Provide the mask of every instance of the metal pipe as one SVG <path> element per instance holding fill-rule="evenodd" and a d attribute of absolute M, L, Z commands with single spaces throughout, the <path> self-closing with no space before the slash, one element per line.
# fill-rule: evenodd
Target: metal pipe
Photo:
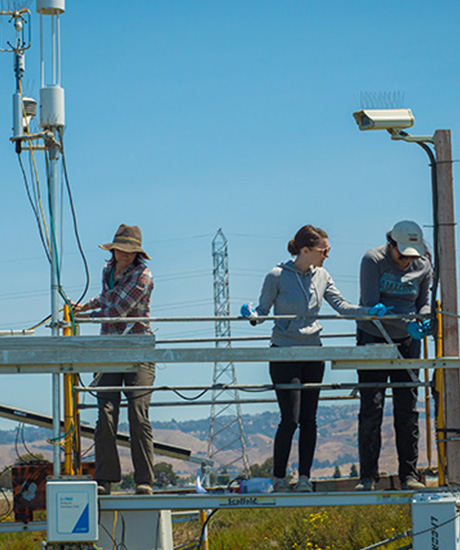
<path fill-rule="evenodd" d="M 436 397 L 436 434 L 438 445 L 438 485 L 443 487 L 446 483 L 446 441 L 439 441 L 439 434 L 444 433 L 445 425 L 445 419 L 444 410 L 445 406 L 444 399 L 444 379 L 442 369 L 435 369 L 434 377 L 435 381 Z M 435 340 L 435 356 L 440 358 L 443 354 L 443 320 L 440 311 L 440 302 L 436 301 L 437 311 L 437 332 Z"/>
<path fill-rule="evenodd" d="M 0 331 L 0 337 L 3 336 L 17 336 L 24 335 L 24 336 L 28 335 L 32 335 L 36 332 L 33 330 L 26 329 L 20 330 L 14 330 L 10 329 L 12 330 L 4 330 Z"/>
<path fill-rule="evenodd" d="M 54 13 L 51 17 L 52 36 L 51 41 L 52 39 L 52 84 L 55 85 L 56 83 L 56 62 L 55 57 L 56 59 L 55 42 L 56 42 L 55 35 L 55 16 Z"/>
<path fill-rule="evenodd" d="M 52 322 L 51 324 L 52 336 L 59 336 L 59 286 L 57 273 L 58 267 L 58 258 L 57 254 L 58 248 L 57 238 L 58 230 L 58 167 L 59 149 L 54 145 L 49 148 L 49 203 L 51 226 L 51 239 L 52 243 L 51 250 L 51 265 L 50 269 L 51 289 L 51 306 Z M 53 437 L 55 441 L 59 440 L 60 434 L 60 375 L 56 373 L 52 375 L 52 399 L 53 421 Z M 54 475 L 60 475 L 60 446 L 56 444 L 53 448 L 53 465 Z"/>
<path fill-rule="evenodd" d="M 41 84 L 41 88 L 45 87 L 44 86 L 45 73 L 44 70 L 44 58 L 43 37 L 43 16 L 44 15 L 40 14 L 40 62 Z"/>
<path fill-rule="evenodd" d="M 432 455 L 431 426 L 430 395 L 430 388 L 425 386 L 425 394 L 424 398 L 425 402 L 425 411 L 426 433 L 427 453 L 428 467 L 431 467 Z M 423 340 L 423 344 L 424 358 L 428 358 L 428 339 L 426 336 Z M 427 384 L 429 381 L 429 369 L 423 369 L 424 373 L 424 380 Z"/>
<path fill-rule="evenodd" d="M 251 341 L 267 341 L 271 339 L 271 336 L 255 336 L 233 337 L 235 336 L 227 337 L 194 338 L 163 339 L 154 341 L 156 345 L 163 344 L 192 343 L 201 343 L 216 342 Z M 356 337 L 356 333 L 335 333 L 330 334 L 322 334 L 320 338 L 337 338 Z"/>
<path fill-rule="evenodd" d="M 60 86 L 61 82 L 61 70 L 60 49 L 60 17 L 58 13 L 56 16 L 56 34 L 57 48 L 56 46 L 57 52 L 57 85 Z"/>
<path fill-rule="evenodd" d="M 247 384 L 223 385 L 225 384 L 190 386 L 135 386 L 136 391 L 156 392 L 163 391 L 209 391 L 216 390 L 223 391 L 238 390 L 251 392 L 252 391 L 293 390 L 307 390 L 311 389 L 332 390 L 346 390 L 358 388 L 392 388 L 421 387 L 431 387 L 431 382 L 413 382 L 372 383 L 320 383 L 290 384 Z M 100 387 L 76 387 L 73 391 L 80 392 L 92 393 L 124 392 L 132 392 L 133 388 L 129 386 L 102 386 Z"/>
<path fill-rule="evenodd" d="M 229 405 L 234 404 L 234 400 L 220 400 L 216 401 L 206 400 L 201 401 L 182 401 L 174 402 L 170 401 L 166 402 L 152 402 L 148 405 L 153 408 L 161 407 L 194 406 L 208 406 L 214 403 L 221 405 Z M 261 398 L 257 399 L 243 399 L 238 402 L 243 405 L 254 404 L 275 404 L 279 402 L 274 398 Z M 319 401 L 341 401 L 358 399 L 358 396 L 352 395 L 348 395 L 344 396 L 320 396 Z M 96 404 L 81 404 L 77 407 L 80 409 L 95 409 L 99 406 Z M 120 406 L 126 408 L 129 404 L 121 402 Z"/>
<path fill-rule="evenodd" d="M 64 441 L 64 467 L 63 471 L 64 475 L 73 475 L 76 473 L 73 467 L 73 436 L 72 431 L 75 427 L 73 422 L 74 418 L 74 406 L 72 390 L 72 374 L 67 373 L 63 375 L 64 397 L 64 433 L 70 435 L 67 435 Z M 70 321 L 70 309 L 67 303 L 64 307 L 64 321 Z M 63 333 L 64 336 L 71 336 L 71 328 L 64 328 Z"/>
<path fill-rule="evenodd" d="M 202 322 L 227 321 L 239 321 L 248 322 L 249 318 L 238 316 L 222 316 L 192 317 L 93 317 L 85 318 L 76 316 L 76 322 L 88 324 L 95 323 L 100 323 L 109 324 L 116 323 L 159 322 Z M 309 315 L 274 315 L 270 316 L 261 316 L 257 317 L 257 321 L 283 320 L 295 320 L 299 319 L 314 320 L 360 320 L 381 321 L 381 318 L 367 315 L 359 316 L 329 315 L 307 316 Z M 416 314 L 412 315 L 389 315 L 385 316 L 385 320 L 409 319 L 417 319 L 421 320 L 431 318 L 427 315 L 421 315 Z"/>

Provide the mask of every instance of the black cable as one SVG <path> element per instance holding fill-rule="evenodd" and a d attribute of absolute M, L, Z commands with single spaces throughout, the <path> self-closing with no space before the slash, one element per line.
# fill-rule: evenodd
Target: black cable
<path fill-rule="evenodd" d="M 19 433 L 21 423 L 18 423 L 16 430 L 15 443 L 15 450 L 17 457 L 18 460 L 20 464 L 25 464 L 25 462 L 21 457 L 18 449 Z"/>
<path fill-rule="evenodd" d="M 361 549 L 362 550 L 373 550 L 382 546 L 385 546 L 390 543 L 400 539 L 403 538 L 408 537 L 412 535 L 412 531 L 411 530 L 407 530 L 402 533 L 399 534 L 389 538 L 385 539 L 366 547 Z M 397 550 L 404 550 L 404 548 L 400 549 Z M 409 548 L 412 546 L 410 543 Z"/>
<path fill-rule="evenodd" d="M 20 154 L 18 154 L 18 159 L 21 170 L 23 177 L 28 199 L 35 217 L 37 225 L 39 232 L 40 239 L 44 248 L 47 259 L 51 264 L 51 258 L 50 253 L 48 248 L 43 234 L 43 230 L 38 212 L 37 211 L 31 195 L 28 182 L 27 177 L 22 160 Z"/>
<path fill-rule="evenodd" d="M 62 163 L 66 185 L 72 217 L 74 229 L 74 232 L 77 244 L 84 266 L 86 282 L 82 293 L 76 303 L 79 304 L 87 294 L 90 283 L 90 276 L 89 269 L 86 257 L 84 253 L 79 234 L 77 219 L 68 175 L 65 155 L 63 133 L 62 129 L 58 129 L 61 147 Z"/>
<path fill-rule="evenodd" d="M 106 527 L 101 523 L 99 523 L 99 524 L 109 537 L 111 539 L 113 546 L 117 547 L 118 546 L 116 541 L 112 536 L 112 535 Z"/>
<path fill-rule="evenodd" d="M 125 519 L 123 514 L 120 510 L 120 514 L 122 522 L 122 526 L 121 541 L 117 548 L 121 549 L 128 550 L 126 546 L 125 541 L 126 528 Z"/>
<path fill-rule="evenodd" d="M 183 394 L 179 391 L 172 388 L 171 387 L 171 391 L 184 400 L 189 401 L 193 401 L 197 400 L 210 391 L 209 389 L 206 389 L 202 391 L 198 394 L 192 397 L 188 397 Z"/>
<path fill-rule="evenodd" d="M 81 455 L 81 457 L 82 459 L 87 457 L 94 448 L 95 446 L 94 442 L 93 444 L 91 444 L 89 448 L 84 451 Z"/>
<path fill-rule="evenodd" d="M 28 329 L 29 330 L 33 330 L 39 327 L 45 323 L 52 318 L 52 315 L 48 315 L 40 321 Z"/>
<path fill-rule="evenodd" d="M 433 328 L 436 326 L 436 296 L 439 283 L 439 223 L 438 200 L 437 164 L 435 155 L 431 148 L 426 143 L 416 142 L 426 153 L 429 157 L 431 170 L 432 195 L 433 213 L 433 250 L 434 254 L 433 263 L 433 282 L 431 290 L 431 315 Z M 409 134 L 401 130 L 400 135 L 405 137 L 409 135 Z"/>
<path fill-rule="evenodd" d="M 22 423 L 21 433 L 21 437 L 22 443 L 27 454 L 34 459 L 39 462 L 42 462 L 42 459 L 41 459 L 36 455 L 30 451 L 26 444 L 24 431 L 25 429 L 25 423 Z"/>
<path fill-rule="evenodd" d="M 49 172 L 51 157 L 51 153 L 49 150 L 45 152 L 46 168 L 48 187 L 48 199 L 50 215 L 50 219 L 51 241 L 50 245 L 55 254 L 57 260 L 58 260 L 58 255 L 56 229 L 55 221 L 57 217 L 57 213 L 53 212 L 51 200 L 50 177 L 50 170 Z M 61 284 L 61 273 L 59 261 L 56 262 L 56 271 L 58 286 L 58 290 L 60 295 L 69 308 L 73 332 L 73 334 L 76 334 L 76 324 L 71 303 L 64 289 Z"/>
<path fill-rule="evenodd" d="M 201 530 L 199 541 L 197 546 L 198 550 L 201 550 L 206 527 L 211 518 L 213 517 L 215 513 L 219 511 L 219 509 L 213 509 L 203 524 Z"/>

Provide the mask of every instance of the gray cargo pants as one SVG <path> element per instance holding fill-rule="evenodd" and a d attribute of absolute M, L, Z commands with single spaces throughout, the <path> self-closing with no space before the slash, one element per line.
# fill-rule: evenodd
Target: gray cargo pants
<path fill-rule="evenodd" d="M 96 470 L 95 475 L 97 481 L 119 482 L 121 478 L 121 470 L 116 441 L 121 396 L 120 392 L 100 392 L 98 396 L 98 419 L 96 424 L 95 439 Z M 149 417 L 149 406 L 151 391 L 123 391 L 128 401 L 128 412 L 131 452 L 134 469 L 134 479 L 136 484 L 144 483 L 151 484 L 154 478 L 153 471 L 154 460 L 153 453 L 153 432 Z M 155 363 L 141 363 L 139 372 L 133 373 L 104 373 L 97 380 L 96 387 L 107 386 L 141 386 L 152 386 L 155 378 Z"/>

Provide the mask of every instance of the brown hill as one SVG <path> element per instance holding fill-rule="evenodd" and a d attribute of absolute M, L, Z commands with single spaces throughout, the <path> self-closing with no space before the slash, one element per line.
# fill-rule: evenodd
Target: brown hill
<path fill-rule="evenodd" d="M 321 407 L 318 416 L 318 438 L 313 473 L 313 477 L 331 477 L 337 464 L 343 476 L 349 475 L 352 464 L 358 465 L 357 436 L 357 405 L 346 405 L 333 407 Z M 207 430 L 208 420 L 180 422 L 173 421 L 157 423 L 154 430 L 156 440 L 191 449 L 192 455 L 198 458 L 205 458 L 207 451 Z M 263 413 L 259 415 L 245 415 L 243 420 L 247 436 L 247 450 L 250 464 L 261 464 L 272 455 L 273 438 L 278 420 L 278 413 Z M 380 472 L 397 473 L 397 467 L 391 407 L 387 407 L 383 422 L 382 435 L 383 444 L 380 462 Z M 17 457 L 17 453 L 40 453 L 48 458 L 52 457 L 52 448 L 44 438 L 34 441 L 26 441 L 27 449 L 21 448 L 17 451 L 13 443 L 0 443 L 0 467 L 13 463 Z M 183 475 L 196 474 L 199 470 L 199 464 L 158 456 L 156 460 L 171 463 L 176 472 Z M 421 417 L 420 424 L 420 455 L 419 466 L 423 467 L 428 466 L 425 419 Z M 119 449 L 124 472 L 133 471 L 128 449 Z M 295 438 L 291 453 L 290 468 L 296 472 L 298 446 Z M 223 453 L 225 461 L 231 456 L 231 450 Z M 434 431 L 432 426 L 431 433 L 434 442 Z M 85 442 L 89 446 L 93 442 Z"/>

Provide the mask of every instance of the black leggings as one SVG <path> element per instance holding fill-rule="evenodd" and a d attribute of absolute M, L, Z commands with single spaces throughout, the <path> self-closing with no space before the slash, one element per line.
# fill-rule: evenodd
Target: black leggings
<path fill-rule="evenodd" d="M 313 460 L 317 434 L 316 415 L 319 397 L 319 389 L 312 389 L 308 390 L 275 390 L 281 414 L 281 419 L 275 436 L 274 447 L 274 476 L 278 478 L 285 477 L 293 436 L 298 425 L 299 427 L 299 474 L 309 477 Z M 324 362 L 301 362 L 270 362 L 270 374 L 273 384 L 292 383 L 321 383 L 324 375 Z"/>

